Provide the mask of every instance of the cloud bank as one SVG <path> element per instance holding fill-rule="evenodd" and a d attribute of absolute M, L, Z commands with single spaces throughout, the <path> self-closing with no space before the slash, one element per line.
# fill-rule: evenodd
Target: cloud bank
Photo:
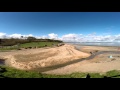
<path fill-rule="evenodd" d="M 7 36 L 6 33 L 4 33 L 0 32 L 0 38 L 5 38 Z"/>
<path fill-rule="evenodd" d="M 65 42 L 120 42 L 120 34 L 116 35 L 103 35 L 105 34 L 101 35 L 96 35 L 96 33 L 89 34 L 87 35 L 79 34 L 71 33 L 63 35 L 60 37 L 57 35 L 59 34 L 51 33 L 47 35 L 37 36 L 30 34 L 26 35 L 18 34 L 17 33 L 9 35 L 5 33 L 1 32 L 0 33 L 0 38 L 24 38 L 24 39 L 30 36 L 31 36 L 41 39 L 39 38 L 46 39 L 50 39 L 61 40 Z"/>
<path fill-rule="evenodd" d="M 58 39 L 58 35 L 53 33 L 47 35 L 50 37 L 48 38 L 53 39 Z"/>

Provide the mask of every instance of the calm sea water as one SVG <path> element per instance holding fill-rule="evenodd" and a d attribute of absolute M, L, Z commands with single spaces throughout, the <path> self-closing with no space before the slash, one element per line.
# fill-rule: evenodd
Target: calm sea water
<path fill-rule="evenodd" d="M 84 45 L 93 46 L 120 46 L 120 42 L 68 42 L 70 43 L 66 42 L 69 44 Z"/>

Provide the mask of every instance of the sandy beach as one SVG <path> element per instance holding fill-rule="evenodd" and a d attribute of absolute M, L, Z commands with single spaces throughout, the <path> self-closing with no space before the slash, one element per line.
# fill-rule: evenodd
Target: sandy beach
<path fill-rule="evenodd" d="M 84 60 L 72 64 L 66 65 L 62 67 L 55 69 L 42 72 L 42 73 L 53 74 L 68 74 L 76 72 L 95 72 L 104 73 L 111 70 L 120 70 L 120 55 L 118 49 L 118 47 L 113 47 L 89 46 L 80 46 L 65 44 L 65 45 L 59 47 L 55 47 L 49 48 L 51 47 L 43 48 L 34 49 L 22 50 L 17 50 L 6 52 L 0 52 L 0 59 L 5 59 L 5 61 L 6 65 L 17 68 L 18 69 L 25 70 L 29 70 L 37 68 L 42 68 L 56 65 L 63 64 L 69 62 L 75 61 L 76 59 L 80 59 L 84 58 Z M 97 55 L 94 55 L 94 57 L 88 60 L 86 58 L 90 57 L 91 56 L 90 52 L 93 52 Z M 103 54 L 98 52 L 101 52 L 103 51 L 112 51 L 110 52 L 108 52 Z M 114 58 L 108 58 L 111 54 L 113 57 Z M 76 50 L 75 46 L 78 48 Z M 114 53 L 116 51 L 118 52 Z M 98 55 L 96 54 L 98 53 Z"/>
<path fill-rule="evenodd" d="M 111 47 L 95 46 L 78 46 L 81 51 L 88 52 L 93 51 L 94 53 L 97 49 L 98 52 L 104 51 L 108 51 L 108 52 L 110 51 L 114 53 L 105 53 L 97 55 L 93 58 L 89 60 L 84 60 L 77 63 L 76 63 L 69 65 L 68 65 L 64 67 L 49 71 L 44 72 L 44 73 L 51 74 L 70 74 L 75 72 L 79 72 L 94 73 L 99 73 L 103 74 L 108 71 L 115 70 L 120 70 L 120 52 L 118 51 L 118 47 Z M 114 56 L 112 57 L 114 58 L 109 58 L 110 55 Z M 113 52 L 119 52 L 118 54 Z"/>
<path fill-rule="evenodd" d="M 58 47 L 50 48 L 42 48 L 38 49 L 22 50 L 18 51 L 6 52 L 0 52 L 0 56 L 1 56 L 0 58 L 5 59 L 6 59 L 6 65 L 8 65 L 19 69 L 28 70 L 35 68 L 42 67 L 52 66 L 53 65 L 65 63 L 70 61 L 82 58 L 85 58 L 90 56 L 90 54 L 79 51 L 74 48 L 74 46 L 68 45 L 66 43 L 66 45 Z"/>

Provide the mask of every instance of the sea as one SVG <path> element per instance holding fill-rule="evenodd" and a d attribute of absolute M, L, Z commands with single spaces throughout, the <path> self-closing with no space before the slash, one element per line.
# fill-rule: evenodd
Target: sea
<path fill-rule="evenodd" d="M 120 46 L 120 42 L 64 42 L 70 44 L 79 45 L 92 46 L 115 46 L 119 47 Z"/>

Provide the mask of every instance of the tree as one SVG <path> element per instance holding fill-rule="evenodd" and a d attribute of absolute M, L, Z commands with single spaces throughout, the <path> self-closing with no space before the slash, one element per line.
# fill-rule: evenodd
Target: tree
<path fill-rule="evenodd" d="M 21 39 L 23 39 L 23 36 L 21 36 Z"/>
<path fill-rule="evenodd" d="M 0 38 L 0 45 L 2 41 Z"/>
<path fill-rule="evenodd" d="M 35 40 L 37 38 L 30 36 L 26 38 L 29 40 Z"/>
<path fill-rule="evenodd" d="M 36 40 L 36 38 L 31 36 L 30 36 L 26 38 L 28 39 L 26 40 L 32 41 Z"/>

